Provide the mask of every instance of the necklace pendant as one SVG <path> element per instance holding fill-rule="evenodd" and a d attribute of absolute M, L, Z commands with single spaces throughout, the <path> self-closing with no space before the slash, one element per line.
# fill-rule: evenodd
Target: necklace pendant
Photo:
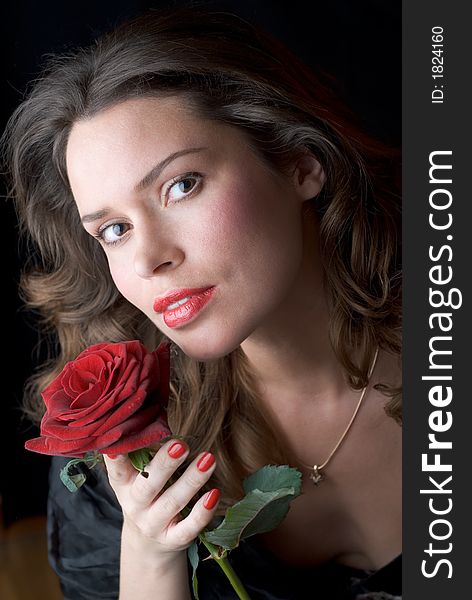
<path fill-rule="evenodd" d="M 313 470 L 309 477 L 312 481 L 313 481 L 314 485 L 318 485 L 324 478 L 324 475 L 321 474 L 317 465 L 313 465 Z"/>

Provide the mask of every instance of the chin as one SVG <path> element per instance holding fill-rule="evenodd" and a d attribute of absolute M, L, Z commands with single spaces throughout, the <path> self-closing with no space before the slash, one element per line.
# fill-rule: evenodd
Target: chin
<path fill-rule="evenodd" d="M 212 344 L 209 345 L 208 340 L 204 344 L 196 345 L 193 343 L 181 343 L 175 342 L 184 354 L 195 360 L 202 362 L 207 362 L 219 359 L 227 355 L 239 346 L 238 345 L 230 347 L 224 345 L 224 347 L 217 347 Z"/>
<path fill-rule="evenodd" d="M 191 358 L 198 361 L 205 362 L 216 360 L 229 354 L 239 347 L 245 336 L 234 336 L 228 335 L 228 331 L 223 337 L 224 330 L 219 330 L 220 335 L 203 330 L 204 331 L 198 333 L 182 332 L 181 336 L 176 333 L 172 336 L 170 332 L 165 334 L 172 339 L 176 345 L 178 345 L 182 352 Z"/>

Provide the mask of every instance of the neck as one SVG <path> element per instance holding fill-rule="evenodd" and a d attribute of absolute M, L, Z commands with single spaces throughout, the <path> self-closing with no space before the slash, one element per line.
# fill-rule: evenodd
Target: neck
<path fill-rule="evenodd" d="M 315 226 L 311 216 L 305 213 L 303 220 L 303 259 L 297 276 L 288 295 L 259 328 L 241 343 L 241 347 L 248 360 L 262 396 L 277 398 L 290 398 L 297 403 L 335 402 L 350 392 L 344 373 L 335 356 L 328 338 L 329 311 L 326 302 L 317 237 L 313 234 Z"/>
<path fill-rule="evenodd" d="M 261 392 L 280 397 L 289 395 L 298 398 L 300 402 L 328 402 L 340 397 L 347 389 L 347 383 L 342 369 L 335 356 L 325 332 L 321 336 L 319 329 L 309 334 L 307 327 L 292 328 L 288 332 L 279 327 L 277 334 L 264 339 L 254 336 L 242 343 L 241 347 L 247 358 Z"/>
<path fill-rule="evenodd" d="M 330 316 L 323 284 L 322 261 L 320 256 L 316 220 L 312 213 L 303 214 L 303 257 L 299 271 L 288 295 L 253 333 L 241 343 L 241 348 L 249 362 L 260 396 L 274 406 L 289 402 L 295 407 L 307 407 L 319 404 L 328 408 L 335 408 L 351 403 L 359 394 L 349 386 L 346 375 L 333 351 L 328 335 L 328 325 Z"/>

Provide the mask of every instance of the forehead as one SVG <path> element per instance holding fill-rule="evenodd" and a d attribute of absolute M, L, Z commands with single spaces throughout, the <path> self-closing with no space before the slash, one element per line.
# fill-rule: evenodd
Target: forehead
<path fill-rule="evenodd" d="M 130 145 L 145 145 L 151 143 L 154 148 L 157 144 L 164 149 L 174 144 L 176 139 L 183 144 L 197 136 L 218 138 L 225 126 L 221 123 L 202 119 L 194 113 L 183 99 L 176 97 L 166 98 L 139 98 L 127 100 L 101 111 L 92 117 L 78 121 L 73 126 L 69 135 L 66 154 L 68 168 L 88 148 L 93 147 L 94 151 L 126 150 Z M 237 131 L 233 131 L 233 135 L 237 135 Z"/>
<path fill-rule="evenodd" d="M 88 197 L 93 192 L 95 197 L 98 191 L 114 196 L 120 191 L 131 190 L 139 179 L 145 175 L 155 164 L 173 153 L 192 147 L 208 147 L 206 155 L 214 160 L 226 158 L 230 161 L 242 160 L 249 147 L 244 132 L 235 127 L 219 122 L 200 118 L 182 98 L 173 96 L 164 98 L 153 97 L 130 99 L 108 108 L 87 119 L 76 122 L 71 129 L 66 150 L 66 164 L 69 181 L 76 201 Z"/>

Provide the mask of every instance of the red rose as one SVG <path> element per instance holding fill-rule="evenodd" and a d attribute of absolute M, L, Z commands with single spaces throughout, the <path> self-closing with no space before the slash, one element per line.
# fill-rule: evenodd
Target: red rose
<path fill-rule="evenodd" d="M 95 451 L 112 454 L 126 453 L 143 448 L 171 434 L 167 423 L 166 408 L 169 394 L 170 342 L 163 341 L 155 351 L 149 352 L 138 340 L 118 343 L 102 343 L 90 346 L 73 361 L 67 363 L 61 373 L 42 393 L 47 410 L 42 419 L 40 429 L 41 437 L 29 440 L 25 444 L 25 448 L 39 453 L 83 458 L 86 452 Z"/>

